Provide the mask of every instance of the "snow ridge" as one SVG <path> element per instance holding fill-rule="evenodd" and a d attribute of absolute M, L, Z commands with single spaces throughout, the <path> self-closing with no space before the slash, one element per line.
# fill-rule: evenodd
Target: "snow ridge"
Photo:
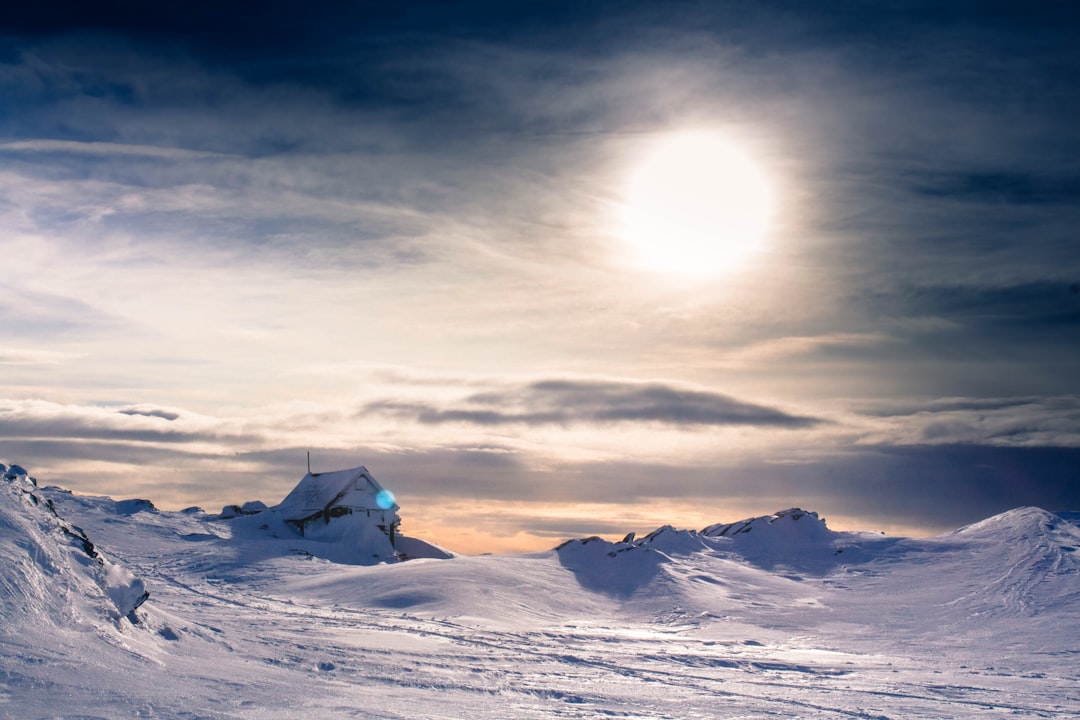
<path fill-rule="evenodd" d="M 686 557 L 698 552 L 734 558 L 763 569 L 796 569 L 800 571 L 822 573 L 841 563 L 840 554 L 868 538 L 866 534 L 832 532 L 817 513 L 792 507 L 771 515 L 748 518 L 732 523 L 717 523 L 698 531 L 677 529 L 667 524 L 636 540 L 632 532 L 617 544 L 594 537 L 567 541 L 557 547 L 556 552 L 565 566 L 573 570 L 583 584 L 619 588 L 621 593 L 632 592 L 657 574 L 659 566 L 677 557 Z M 635 557 L 633 568 L 627 557 Z"/>
<path fill-rule="evenodd" d="M 7 467 L 0 464 L 0 552 L 6 571 L 0 578 L 0 606 L 6 619 L 18 619 L 56 624 L 71 620 L 96 622 L 102 620 L 117 622 L 124 618 L 134 619 L 134 612 L 150 597 L 144 583 L 121 565 L 107 559 L 81 528 L 60 517 L 53 502 L 39 492 L 36 480 L 17 464 Z M 12 631 L 12 623 L 5 622 L 6 630 Z"/>

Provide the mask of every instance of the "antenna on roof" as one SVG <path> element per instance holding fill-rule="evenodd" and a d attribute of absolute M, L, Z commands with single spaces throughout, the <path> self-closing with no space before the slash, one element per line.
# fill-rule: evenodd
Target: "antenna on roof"
<path fill-rule="evenodd" d="M 309 475 L 311 474 L 310 453 L 310 451 L 307 451 L 307 471 Z"/>

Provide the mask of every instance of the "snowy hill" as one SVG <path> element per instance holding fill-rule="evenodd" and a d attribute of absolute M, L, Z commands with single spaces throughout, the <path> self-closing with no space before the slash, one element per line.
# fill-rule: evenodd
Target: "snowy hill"
<path fill-rule="evenodd" d="M 1 632 L 14 633 L 18 624 L 63 625 L 108 621 L 114 624 L 131 615 L 149 597 L 144 584 L 125 568 L 107 559 L 82 529 L 66 521 L 58 515 L 52 501 L 42 495 L 34 480 L 19 466 L 6 467 L 0 464 L 0 550 L 4 571 L 0 579 L 0 601 L 5 620 Z"/>
<path fill-rule="evenodd" d="M 1023 507 L 937 538 L 916 539 L 831 531 L 815 513 L 794 509 L 692 531 L 666 526 L 637 540 L 577 539 L 544 553 L 417 560 L 379 565 L 343 564 L 305 550 L 294 536 L 276 538 L 257 513 L 228 519 L 196 510 L 161 512 L 150 501 L 84 497 L 56 488 L 39 488 L 19 473 L 0 492 L 5 631 L 0 656 L 0 716 L 195 717 L 528 718 L 616 716 L 630 718 L 743 717 L 899 718 L 1080 717 L 1080 634 L 1075 619 L 1080 608 L 1079 530 L 1075 516 Z M 133 578 L 110 586 L 107 569 L 121 564 L 145 581 L 153 596 L 129 618 L 109 594 L 109 587 L 141 588 Z M 86 555 L 76 525 L 91 539 L 103 564 Z"/>

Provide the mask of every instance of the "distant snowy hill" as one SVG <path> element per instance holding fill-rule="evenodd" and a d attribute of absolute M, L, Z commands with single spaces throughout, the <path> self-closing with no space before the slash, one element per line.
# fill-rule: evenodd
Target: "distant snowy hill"
<path fill-rule="evenodd" d="M 0 717 L 297 718 L 805 717 L 830 718 L 1080 717 L 1080 573 L 1077 516 L 1024 507 L 935 538 L 917 539 L 832 531 L 815 513 L 796 509 L 690 531 L 665 526 L 641 538 L 571 540 L 546 553 L 429 559 L 371 565 L 356 562 L 356 537 L 340 533 L 341 546 L 292 533 L 256 504 L 227 517 L 198 510 L 162 512 L 148 501 L 81 496 L 36 484 L 19 468 L 5 469 L 0 495 L 0 591 L 5 621 L 0 636 Z M 149 587 L 151 598 L 132 612 Z"/>
<path fill-rule="evenodd" d="M 788 569 L 822 572 L 850 559 L 838 557 L 846 550 L 858 544 L 880 545 L 880 535 L 861 533 L 837 533 L 829 530 L 816 513 L 793 508 L 772 515 L 745 519 L 735 523 L 711 525 L 701 531 L 679 530 L 671 526 L 664 526 L 639 539 L 630 536 L 617 543 L 591 538 L 568 541 L 557 548 L 560 558 L 569 567 L 578 569 L 580 579 L 587 584 L 589 572 L 610 575 L 593 583 L 610 587 L 621 584 L 627 587 L 641 585 L 630 578 L 636 573 L 630 569 L 631 564 L 639 566 L 638 573 L 654 574 L 659 564 L 673 557 L 705 552 L 716 557 L 729 557 L 767 570 Z"/>

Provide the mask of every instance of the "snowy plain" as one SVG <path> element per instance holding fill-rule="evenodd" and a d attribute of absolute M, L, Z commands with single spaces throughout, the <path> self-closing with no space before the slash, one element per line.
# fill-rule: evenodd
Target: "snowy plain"
<path fill-rule="evenodd" d="M 662 528 L 645 537 L 616 543 L 598 538 L 572 540 L 546 553 L 420 559 L 368 565 L 331 562 L 306 540 L 268 532 L 250 517 L 226 519 L 197 509 L 165 513 L 146 501 L 81 496 L 38 484 L 17 467 L 0 471 L 0 716 L 15 718 L 612 718 L 1080 718 L 1080 515 L 1022 507 L 942 536 L 920 539 L 830 530 L 815 513 L 796 510 L 691 531 Z"/>

